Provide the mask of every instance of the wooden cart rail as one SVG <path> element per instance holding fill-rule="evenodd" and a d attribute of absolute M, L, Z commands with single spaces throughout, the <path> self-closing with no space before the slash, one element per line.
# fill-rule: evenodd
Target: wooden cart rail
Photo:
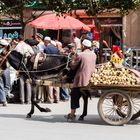
<path fill-rule="evenodd" d="M 99 90 L 98 89 L 104 90 L 111 89 L 129 90 L 130 91 L 140 91 L 140 85 L 107 85 L 103 84 L 97 85 L 93 85 L 89 84 L 89 85 L 85 87 L 81 87 L 84 88 L 88 89 L 90 88 Z M 43 79 L 39 80 L 36 80 L 36 84 L 39 85 L 45 85 L 43 86 L 47 85 L 50 86 L 63 87 L 72 88 L 73 86 L 73 84 L 71 83 L 67 83 L 60 81 L 55 80 L 57 79 L 53 80 L 55 79 L 48 80 Z"/>
<path fill-rule="evenodd" d="M 99 89 L 103 90 L 114 89 L 124 90 L 133 91 L 140 91 L 140 85 L 108 85 L 102 84 L 100 85 L 89 85 L 86 87 L 84 88 L 88 88 Z"/>
<path fill-rule="evenodd" d="M 61 87 L 72 88 L 73 86 L 73 84 L 71 83 L 67 83 L 61 82 L 54 80 L 36 80 L 36 84 L 42 86 L 50 86 Z"/>

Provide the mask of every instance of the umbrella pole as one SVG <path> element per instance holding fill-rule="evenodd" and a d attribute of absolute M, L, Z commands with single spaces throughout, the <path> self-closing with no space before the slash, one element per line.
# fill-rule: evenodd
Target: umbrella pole
<path fill-rule="evenodd" d="M 60 29 L 58 29 L 57 39 L 59 42 L 60 30 Z"/>

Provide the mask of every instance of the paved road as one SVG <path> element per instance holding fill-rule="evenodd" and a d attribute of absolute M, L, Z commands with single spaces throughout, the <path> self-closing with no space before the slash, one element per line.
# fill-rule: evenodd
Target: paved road
<path fill-rule="evenodd" d="M 90 100 L 89 103 L 89 110 L 88 108 L 89 113 L 84 122 L 77 121 L 75 122 L 67 122 L 63 116 L 68 113 L 69 113 L 69 102 L 61 102 L 58 104 L 40 104 L 45 107 L 46 105 L 52 109 L 52 113 L 40 113 L 36 108 L 35 113 L 35 115 L 30 119 L 26 119 L 26 115 L 29 111 L 30 109 L 30 105 L 10 104 L 9 103 L 8 107 L 4 107 L 0 106 L 0 139 L 9 140 L 64 140 L 97 140 L 95 139 L 102 140 L 116 140 L 121 139 L 126 140 L 139 139 L 140 135 L 140 120 L 137 120 L 123 126 L 110 126 L 105 124 L 99 117 L 97 111 L 97 103 L 98 99 L 93 98 L 95 99 Z M 82 111 L 82 109 L 81 108 L 77 110 L 78 117 Z M 82 108 L 82 99 L 81 101 L 81 106 Z"/>

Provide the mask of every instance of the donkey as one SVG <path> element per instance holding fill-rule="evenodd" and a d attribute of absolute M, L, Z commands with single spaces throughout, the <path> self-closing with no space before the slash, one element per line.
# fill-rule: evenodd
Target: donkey
<path fill-rule="evenodd" d="M 28 119 L 29 117 L 30 119 L 34 112 L 34 108 L 35 106 L 42 112 L 48 112 L 52 111 L 48 108 L 43 108 L 41 107 L 33 100 L 35 89 L 36 84 L 35 83 L 36 79 L 40 79 L 41 75 L 43 77 L 49 78 L 51 74 L 52 75 L 59 76 L 63 73 L 67 74 L 67 75 L 69 78 L 69 82 L 73 82 L 72 81 L 76 72 L 70 70 L 68 73 L 66 72 L 68 67 L 69 63 L 71 60 L 70 56 L 66 55 L 47 55 L 41 54 L 42 59 L 40 60 L 38 60 L 38 65 L 34 63 L 34 62 L 36 58 L 35 56 L 27 57 L 29 58 L 24 58 L 24 56 L 18 52 L 14 50 L 13 51 L 9 51 L 7 55 L 6 56 L 8 57 L 4 57 L 14 69 L 20 72 L 20 74 L 23 74 L 26 78 L 30 78 L 32 82 L 32 90 L 31 105 L 31 109 L 29 113 L 27 115 Z M 88 98 L 90 94 L 86 92 L 85 94 L 85 91 L 83 95 L 82 93 L 82 96 L 84 100 L 84 109 L 82 114 L 79 119 L 79 120 L 83 120 L 84 118 L 87 114 L 87 112 Z M 3 64 L 4 66 L 4 63 Z"/>
<path fill-rule="evenodd" d="M 58 79 L 59 74 L 61 74 L 62 70 L 64 70 L 68 64 L 69 60 L 70 61 L 67 56 L 68 55 L 49 55 L 41 53 L 36 55 L 40 55 L 39 58 L 40 58 L 37 63 L 39 64 L 35 64 L 34 62 L 37 56 L 34 55 L 30 57 L 26 58 L 18 52 L 14 50 L 7 56 L 7 59 L 10 65 L 26 78 L 27 78 L 31 79 L 32 83 L 32 90 L 31 105 L 31 109 L 29 113 L 28 112 L 27 116 L 29 119 L 34 112 L 34 106 L 35 106 L 42 112 L 48 112 L 52 111 L 48 108 L 45 109 L 39 106 L 33 99 L 36 85 L 35 83 L 36 79 L 40 79 L 41 77 L 45 77 L 45 79 L 50 78 L 50 77 L 55 75 Z"/>

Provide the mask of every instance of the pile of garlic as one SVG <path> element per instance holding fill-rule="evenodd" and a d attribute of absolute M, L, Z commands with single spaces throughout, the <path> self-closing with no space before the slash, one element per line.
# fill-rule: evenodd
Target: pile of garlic
<path fill-rule="evenodd" d="M 109 63 L 106 63 L 97 68 L 95 73 L 93 73 L 91 78 L 90 80 L 90 84 L 93 85 L 105 84 L 106 85 L 136 85 L 137 83 L 135 75 L 130 71 L 128 69 L 124 68 L 120 68 L 118 69 L 113 66 L 111 62 L 107 62 Z"/>

